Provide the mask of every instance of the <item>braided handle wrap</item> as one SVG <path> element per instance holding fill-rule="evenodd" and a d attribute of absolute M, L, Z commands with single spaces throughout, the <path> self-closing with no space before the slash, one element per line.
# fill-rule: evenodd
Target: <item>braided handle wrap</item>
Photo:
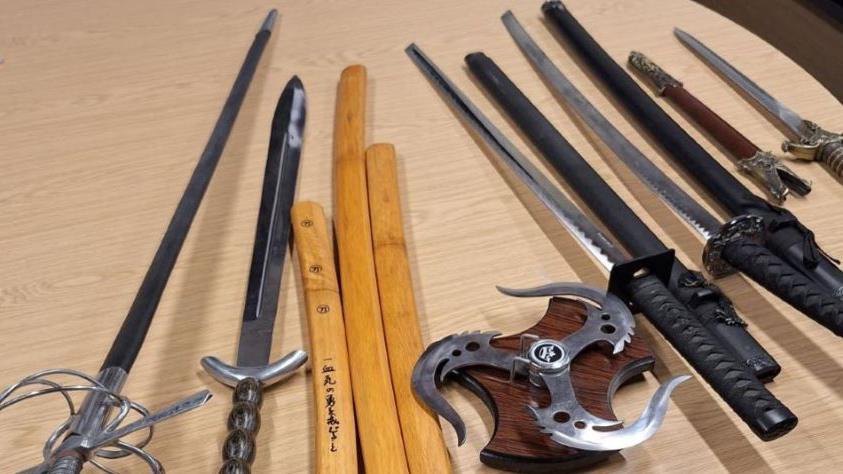
<path fill-rule="evenodd" d="M 827 293 L 825 289 L 815 283 L 796 270 L 764 246 L 743 240 L 737 240 L 726 245 L 722 253 L 723 258 L 730 264 L 801 312 L 839 336 L 843 336 L 843 300 Z"/>
<path fill-rule="evenodd" d="M 767 441 L 783 436 L 795 427 L 799 419 L 771 393 L 734 358 L 670 292 L 659 279 L 651 274 L 631 281 L 628 288 L 634 302 L 648 319 L 671 344 L 693 367 L 760 439 Z"/>
<path fill-rule="evenodd" d="M 219 472 L 221 474 L 248 474 L 252 471 L 250 467 L 255 458 L 256 446 L 255 439 L 260 427 L 260 409 L 262 401 L 262 383 L 255 378 L 245 378 L 238 383 L 234 390 L 233 399 L 233 406 L 228 419 L 228 425 L 229 433 L 223 445 L 222 455 L 224 462 Z"/>
<path fill-rule="evenodd" d="M 829 169 L 839 178 L 843 178 L 843 141 L 837 140 L 826 144 L 820 148 L 818 155 L 818 160 L 824 162 Z"/>
<path fill-rule="evenodd" d="M 707 281 L 700 273 L 686 270 L 677 273 L 674 269 L 675 283 L 671 283 L 670 289 L 680 302 L 693 312 L 706 329 L 731 351 L 737 360 L 750 370 L 752 374 L 762 382 L 769 382 L 781 371 L 781 367 L 759 342 L 748 331 L 745 323 L 737 313 L 730 299 L 715 285 Z"/>
<path fill-rule="evenodd" d="M 80 474 L 83 466 L 83 460 L 76 456 L 71 455 L 69 456 L 64 456 L 57 459 L 48 470 L 48 474 Z"/>

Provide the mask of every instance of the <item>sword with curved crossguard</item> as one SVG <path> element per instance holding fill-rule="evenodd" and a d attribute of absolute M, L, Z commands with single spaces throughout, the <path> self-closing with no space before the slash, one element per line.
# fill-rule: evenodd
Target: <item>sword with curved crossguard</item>
<path fill-rule="evenodd" d="M 301 82 L 295 75 L 287 84 L 278 102 L 273 119 L 254 247 L 249 277 L 236 365 L 229 365 L 214 357 L 204 357 L 201 362 L 204 369 L 219 382 L 234 387 L 233 406 L 228 421 L 229 433 L 223 445 L 223 465 L 219 473 L 232 474 L 247 474 L 255 456 L 255 436 L 260 426 L 259 413 L 263 389 L 289 376 L 307 360 L 307 354 L 299 349 L 270 364 L 270 352 L 284 260 L 291 229 L 290 213 L 295 192 L 305 121 L 305 93 Z"/>

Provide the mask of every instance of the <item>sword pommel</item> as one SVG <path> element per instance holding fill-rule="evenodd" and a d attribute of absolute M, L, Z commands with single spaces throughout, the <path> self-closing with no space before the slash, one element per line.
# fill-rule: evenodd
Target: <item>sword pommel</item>
<path fill-rule="evenodd" d="M 648 79 L 654 85 L 657 90 L 659 95 L 662 95 L 664 91 L 667 87 L 682 87 L 682 83 L 674 78 L 642 53 L 636 51 L 632 51 L 629 56 L 629 61 L 630 65 Z"/>

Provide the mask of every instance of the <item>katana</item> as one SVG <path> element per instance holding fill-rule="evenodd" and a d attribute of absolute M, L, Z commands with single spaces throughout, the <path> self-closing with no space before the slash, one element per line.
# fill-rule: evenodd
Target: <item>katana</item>
<path fill-rule="evenodd" d="M 277 13 L 272 9 L 262 24 L 248 52 L 210 136 L 126 317 L 97 376 L 93 377 L 78 371 L 63 369 L 46 370 L 27 377 L 0 393 L 0 410 L 24 400 L 49 393 L 62 393 L 70 409 L 70 417 L 53 432 L 44 447 L 44 462 L 26 473 L 74 474 L 80 472 L 87 461 L 104 472 L 114 472 L 103 465 L 97 458 L 113 459 L 134 454 L 143 459 L 154 473 L 164 472 L 160 462 L 142 448 L 150 441 L 154 424 L 203 405 L 211 398 L 210 392 L 203 390 L 154 414 L 120 394 L 137 357 L 180 251 L 223 150 L 271 32 Z M 81 384 L 62 384 L 47 378 L 55 375 L 68 375 L 81 380 Z M 147 430 L 149 434 L 138 443 L 125 442 L 124 437 L 141 430 Z M 78 410 L 69 394 L 77 390 L 87 394 Z M 13 397 L 19 389 L 33 385 L 45 388 Z M 142 418 L 132 423 L 123 424 L 132 411 L 138 413 Z"/>
<path fill-rule="evenodd" d="M 570 184 L 625 247 L 636 257 L 664 251 L 667 249 L 654 232 L 650 230 L 603 179 L 568 145 L 556 130 L 549 131 L 536 129 L 536 123 L 542 123 L 549 129 L 553 126 L 535 113 L 528 113 L 529 107 L 520 107 L 529 101 L 518 91 L 501 91 L 523 99 L 506 109 L 516 111 L 510 115 L 533 125 L 528 133 L 531 137 L 541 134 L 542 148 L 548 161 Z M 729 299 L 719 289 L 697 272 L 692 272 L 676 258 L 668 286 L 675 296 L 698 315 L 698 319 L 734 353 L 761 381 L 769 381 L 780 372 L 780 367 L 771 356 L 748 332 Z M 503 23 L 516 43 L 540 75 L 562 102 L 567 103 L 580 119 L 593 129 L 614 153 L 630 157 L 630 161 L 652 166 L 645 156 L 601 115 L 549 59 L 510 11 L 501 16 Z M 695 229 L 709 236 L 715 236 L 720 227 L 716 219 L 662 174 L 648 173 L 647 177 L 679 196 L 674 210 L 697 219 L 690 219 Z M 503 73 L 491 61 L 477 58 L 469 64 L 479 77 L 503 77 Z M 496 97 L 500 88 L 488 88 Z M 551 143 L 550 136 L 555 137 L 555 143 Z"/>
<path fill-rule="evenodd" d="M 290 375 L 307 361 L 307 354 L 300 350 L 293 351 L 274 362 L 269 362 L 284 262 L 291 230 L 291 209 L 294 198 L 304 131 L 306 106 L 304 89 L 298 77 L 294 76 L 287 84 L 277 104 L 273 119 L 254 244 L 243 313 L 236 365 L 229 365 L 214 357 L 204 357 L 201 362 L 206 371 L 218 381 L 234 388 L 233 407 L 228 420 L 229 433 L 223 445 L 222 453 L 224 462 L 219 472 L 225 474 L 248 473 L 256 451 L 255 437 L 260 427 L 260 410 L 263 390 Z"/>
<path fill-rule="evenodd" d="M 678 39 L 697 54 L 731 83 L 748 95 L 760 105 L 782 125 L 788 130 L 790 137 L 784 141 L 782 147 L 783 151 L 791 153 L 797 159 L 822 162 L 839 178 L 843 177 L 843 135 L 825 130 L 815 123 L 804 119 L 795 112 L 774 98 L 759 86 L 691 35 L 677 28 L 673 30 Z"/>
<path fill-rule="evenodd" d="M 802 197 L 811 191 L 811 183 L 800 177 L 771 152 L 763 151 L 686 89 L 681 82 L 675 79 L 642 53 L 633 51 L 629 56 L 629 63 L 640 72 L 656 87 L 658 95 L 668 98 L 672 103 L 689 116 L 734 156 L 738 159 L 737 168 L 759 183 L 776 201 L 783 202 L 791 190 Z"/>
<path fill-rule="evenodd" d="M 560 222 L 612 275 L 610 281 L 621 274 L 624 268 L 629 269 L 629 277 L 609 293 L 628 303 L 634 303 L 657 329 L 761 439 L 770 440 L 786 434 L 797 424 L 797 418 L 726 350 L 722 348 L 721 344 L 667 288 L 655 271 L 658 259 L 668 259 L 668 268 L 674 259 L 671 251 L 650 259 L 643 259 L 648 264 L 641 266 L 619 247 L 605 235 L 530 162 L 430 60 L 416 45 L 410 45 L 405 51 L 446 101 L 494 154 L 519 177 Z M 554 284 L 524 292 L 518 292 L 517 296 L 533 296 L 559 294 L 562 290 Z"/>
<path fill-rule="evenodd" d="M 817 245 L 812 232 L 787 210 L 770 204 L 752 193 L 713 158 L 661 109 L 638 85 L 599 45 L 559 1 L 551 1 L 543 4 L 543 10 L 550 23 L 557 28 L 617 98 L 688 174 L 696 179 L 730 214 L 729 222 L 708 239 L 708 250 L 704 259 L 705 267 L 715 276 L 727 273 L 735 267 L 784 300 L 838 335 L 843 335 L 843 308 L 839 299 L 843 296 L 843 273 Z M 660 187 L 656 193 L 670 200 L 674 206 L 681 200 L 675 193 Z"/>

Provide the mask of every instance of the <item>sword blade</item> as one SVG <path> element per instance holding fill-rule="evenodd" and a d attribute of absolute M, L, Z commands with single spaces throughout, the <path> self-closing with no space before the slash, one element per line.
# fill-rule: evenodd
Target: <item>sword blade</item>
<path fill-rule="evenodd" d="M 609 271 L 616 264 L 629 260 L 627 254 L 617 246 L 604 234 L 555 186 L 533 165 L 445 75 L 414 43 L 405 49 L 410 58 L 441 94 L 445 100 L 472 128 L 483 141 L 526 185 L 583 246 L 589 252 Z"/>
<path fill-rule="evenodd" d="M 508 11 L 502 17 L 502 21 L 516 43 L 559 99 L 568 104 L 575 112 L 600 138 L 637 176 L 681 217 L 707 240 L 719 232 L 721 224 L 715 216 L 710 213 L 679 187 L 618 131 L 575 87 L 550 60 L 547 56 L 529 35 L 512 13 Z"/>
<path fill-rule="evenodd" d="M 301 81 L 295 75 L 287 84 L 278 102 L 273 119 L 255 240 L 249 276 L 236 364 L 241 367 L 254 367 L 266 365 L 269 360 L 283 267 L 291 229 L 290 211 L 294 197 L 304 131 L 306 109 L 305 94 Z"/>
<path fill-rule="evenodd" d="M 680 41 L 696 53 L 708 64 L 739 88 L 749 95 L 782 123 L 793 132 L 795 138 L 802 138 L 801 126 L 804 120 L 796 113 L 777 100 L 755 83 L 694 37 L 678 28 L 674 28 L 674 34 Z"/>

